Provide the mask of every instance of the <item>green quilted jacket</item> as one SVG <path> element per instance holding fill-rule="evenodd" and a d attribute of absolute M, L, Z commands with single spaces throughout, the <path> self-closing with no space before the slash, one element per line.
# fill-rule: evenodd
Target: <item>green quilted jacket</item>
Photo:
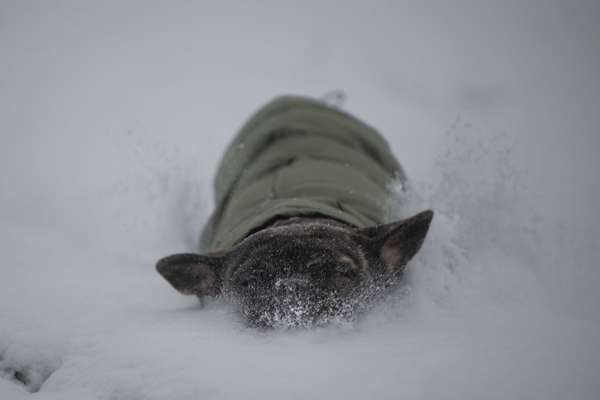
<path fill-rule="evenodd" d="M 297 216 L 322 216 L 332 218 L 361 228 L 383 223 L 385 208 L 390 195 L 390 183 L 405 179 L 401 166 L 391 153 L 387 143 L 376 130 L 350 115 L 318 101 L 301 97 L 284 96 L 274 99 L 254 114 L 244 125 L 227 150 L 220 164 L 215 181 L 215 201 L 217 206 L 201 237 L 203 250 L 211 252 L 229 249 L 253 231 L 280 217 Z"/>

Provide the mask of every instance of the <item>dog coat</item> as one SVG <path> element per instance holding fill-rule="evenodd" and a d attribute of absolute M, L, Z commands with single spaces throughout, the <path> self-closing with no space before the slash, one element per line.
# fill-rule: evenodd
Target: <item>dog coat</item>
<path fill-rule="evenodd" d="M 215 179 L 215 198 L 216 208 L 202 235 L 202 249 L 211 252 L 229 249 L 248 235 L 278 218 L 296 216 L 331 218 L 361 228 L 384 223 L 385 212 L 390 196 L 390 184 L 405 177 L 402 168 L 390 151 L 388 144 L 377 131 L 349 114 L 312 99 L 300 97 L 285 96 L 274 99 L 258 111 L 245 123 L 224 154 Z"/>

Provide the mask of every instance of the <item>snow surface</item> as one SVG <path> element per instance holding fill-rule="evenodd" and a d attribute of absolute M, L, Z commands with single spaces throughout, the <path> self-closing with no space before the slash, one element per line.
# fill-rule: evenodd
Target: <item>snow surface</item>
<path fill-rule="evenodd" d="M 409 2 L 261 2 L 255 3 L 2 1 L 0 12 L 0 399 L 322 399 L 596 399 L 600 397 L 600 328 L 599 213 L 600 87 L 599 6 L 597 1 Z M 194 249 L 196 237 L 211 208 L 211 181 L 219 157 L 243 119 L 270 98 L 281 93 L 321 94 L 340 87 L 349 95 L 344 107 L 383 131 L 412 179 L 411 194 L 393 205 L 397 217 L 432 206 L 437 212 L 424 249 L 410 265 L 409 286 L 357 324 L 305 331 L 258 332 L 246 327 L 227 306 L 214 301 L 201 309 L 194 299 L 176 294 L 154 271 L 154 261 L 167 253 Z"/>

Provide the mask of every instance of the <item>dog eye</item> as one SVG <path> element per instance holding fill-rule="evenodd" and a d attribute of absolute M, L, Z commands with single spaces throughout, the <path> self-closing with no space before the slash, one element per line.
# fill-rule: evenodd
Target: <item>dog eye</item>
<path fill-rule="evenodd" d="M 338 263 L 340 264 L 336 264 L 335 268 L 334 268 L 337 274 L 346 277 L 351 278 L 355 276 L 356 272 L 352 264 L 346 263 Z"/>
<path fill-rule="evenodd" d="M 237 285 L 241 290 L 246 291 L 251 289 L 254 285 L 253 281 L 250 279 L 243 279 L 239 281 Z"/>
<path fill-rule="evenodd" d="M 255 285 L 257 281 L 257 277 L 253 275 L 247 275 L 240 277 L 237 282 L 237 285 L 242 288 L 245 289 L 251 288 L 251 287 L 255 286 Z"/>
<path fill-rule="evenodd" d="M 351 266 L 350 265 L 346 263 L 341 263 L 343 264 L 336 264 L 335 268 L 336 272 L 343 273 L 345 273 L 351 270 Z"/>
<path fill-rule="evenodd" d="M 239 283 L 239 286 L 244 288 L 248 288 L 251 284 L 251 279 L 247 278 L 246 279 L 242 279 Z"/>

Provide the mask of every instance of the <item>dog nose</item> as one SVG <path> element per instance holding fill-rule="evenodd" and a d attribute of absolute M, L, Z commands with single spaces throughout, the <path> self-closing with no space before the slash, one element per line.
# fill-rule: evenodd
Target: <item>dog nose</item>
<path fill-rule="evenodd" d="M 290 278 L 282 278 L 278 279 L 275 283 L 275 289 L 283 289 L 287 291 L 294 291 L 307 286 L 308 284 L 308 279 L 299 277 L 294 277 Z"/>

